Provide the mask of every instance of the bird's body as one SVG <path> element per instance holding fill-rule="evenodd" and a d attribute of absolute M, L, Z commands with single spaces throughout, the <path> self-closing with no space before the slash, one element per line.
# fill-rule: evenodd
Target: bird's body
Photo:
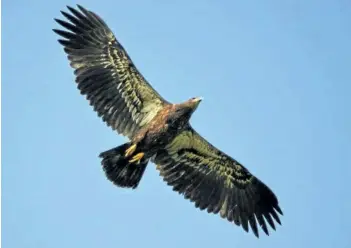
<path fill-rule="evenodd" d="M 78 5 L 78 11 L 68 6 L 72 14 L 61 12 L 70 22 L 55 19 L 62 26 L 70 32 L 55 29 L 54 31 L 65 39 L 59 40 L 68 56 L 71 67 L 75 69 L 76 81 L 81 94 L 86 96 L 90 104 L 107 125 L 117 132 L 129 138 L 129 142 L 101 153 L 101 163 L 106 176 L 109 180 L 119 187 L 136 188 L 139 184 L 149 162 L 153 162 L 168 185 L 188 199 L 195 203 L 196 207 L 202 210 L 206 209 L 210 213 L 218 213 L 229 221 L 241 226 L 248 232 L 249 226 L 258 238 L 257 222 L 264 232 L 268 235 L 267 223 L 275 230 L 275 222 L 280 223 L 280 219 L 278 215 L 282 213 L 275 195 L 265 184 L 252 174 L 240 163 L 211 144 L 193 129 L 189 122 L 190 118 L 201 102 L 201 98 L 195 97 L 178 104 L 173 104 L 164 99 L 146 80 L 137 69 L 127 53 L 104 21 L 94 13 Z"/>
<path fill-rule="evenodd" d="M 182 132 L 189 127 L 189 120 L 193 111 L 200 102 L 202 98 L 195 98 L 180 104 L 168 104 L 156 114 L 154 118 L 147 125 L 141 129 L 135 134 L 131 140 L 131 142 L 139 147 L 141 151 L 145 152 L 145 157 L 150 158 L 157 153 L 160 149 L 164 147 L 177 137 L 178 134 Z"/>
<path fill-rule="evenodd" d="M 176 110 L 182 108 L 182 104 L 176 104 L 172 105 L 167 105 L 156 114 L 149 124 L 136 133 L 132 140 L 133 143 L 143 143 L 156 146 L 163 146 L 170 142 L 180 132 L 187 126 L 189 122 L 189 118 L 184 115 L 176 115 Z M 145 149 L 152 149 L 149 147 Z M 158 149 L 156 147 L 156 152 Z"/>

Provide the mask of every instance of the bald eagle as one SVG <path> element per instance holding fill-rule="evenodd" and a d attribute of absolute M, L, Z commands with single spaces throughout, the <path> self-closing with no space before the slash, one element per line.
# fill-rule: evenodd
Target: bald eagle
<path fill-rule="evenodd" d="M 182 103 L 174 104 L 167 101 L 152 87 L 138 70 L 125 50 L 116 38 L 106 23 L 95 13 L 77 4 L 77 9 L 67 6 L 69 12 L 60 11 L 67 20 L 54 19 L 67 30 L 52 29 L 63 38 L 58 40 L 63 47 L 71 66 L 74 70 L 75 80 L 80 93 L 86 97 L 90 104 L 105 123 L 118 133 L 128 138 L 128 142 L 100 154 L 102 168 L 108 180 L 119 187 L 134 189 L 138 186 L 149 162 L 153 162 L 164 181 L 180 194 L 194 203 L 196 208 L 219 215 L 223 218 L 242 227 L 247 233 L 250 227 L 255 236 L 259 237 L 258 224 L 265 234 L 269 235 L 267 222 L 275 231 L 275 222 L 281 224 L 278 214 L 283 215 L 276 196 L 269 187 L 251 173 L 239 162 L 215 147 L 204 138 L 189 124 L 189 120 L 201 101 L 201 97 L 194 97 Z"/>

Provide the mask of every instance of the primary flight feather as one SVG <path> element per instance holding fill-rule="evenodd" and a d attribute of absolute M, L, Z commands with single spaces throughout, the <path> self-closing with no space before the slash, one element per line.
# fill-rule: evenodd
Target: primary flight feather
<path fill-rule="evenodd" d="M 173 104 L 164 99 L 145 79 L 137 69 L 125 50 L 107 25 L 97 14 L 78 5 L 78 9 L 67 7 L 71 13 L 60 11 L 67 20 L 54 19 L 66 30 L 53 29 L 56 33 L 62 37 L 59 42 L 64 48 L 76 77 L 76 82 L 81 94 L 85 95 L 90 104 L 107 125 L 117 132 L 129 138 L 129 142 L 104 152 L 100 154 L 102 167 L 107 178 L 117 186 L 134 189 L 138 186 L 149 161 L 155 163 L 164 181 L 187 199 L 193 202 L 197 208 L 216 214 L 240 226 L 246 231 L 250 228 L 257 237 L 259 236 L 259 226 L 268 235 L 268 225 L 275 230 L 275 223 L 281 223 L 279 216 L 283 214 L 276 197 L 272 190 L 256 177 L 249 172 L 243 165 L 211 144 L 193 129 L 189 121 L 202 99 L 197 96 L 179 104 Z"/>

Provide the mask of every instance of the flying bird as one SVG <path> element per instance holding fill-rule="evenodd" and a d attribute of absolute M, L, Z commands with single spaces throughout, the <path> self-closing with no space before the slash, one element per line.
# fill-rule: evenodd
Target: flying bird
<path fill-rule="evenodd" d="M 281 224 L 279 214 L 283 215 L 276 196 L 268 186 L 255 176 L 239 162 L 210 143 L 195 130 L 189 123 L 190 118 L 201 102 L 202 98 L 194 97 L 181 103 L 175 104 L 167 101 L 151 86 L 139 71 L 123 47 L 104 20 L 95 13 L 77 4 L 77 9 L 67 6 L 68 12 L 61 11 L 66 20 L 54 19 L 66 30 L 52 29 L 61 37 L 58 41 L 64 48 L 71 66 L 74 70 L 75 80 L 80 93 L 86 97 L 89 103 L 106 124 L 119 134 L 128 138 L 128 142 L 106 151 L 100 154 L 102 169 L 107 179 L 118 187 L 134 189 L 138 187 L 147 166 L 150 162 L 154 163 L 164 181 L 185 198 L 193 202 L 196 208 L 219 215 L 223 218 L 242 227 L 247 233 L 250 227 L 255 236 L 259 238 L 259 227 L 269 236 L 268 226 L 275 230 L 276 223 Z"/>

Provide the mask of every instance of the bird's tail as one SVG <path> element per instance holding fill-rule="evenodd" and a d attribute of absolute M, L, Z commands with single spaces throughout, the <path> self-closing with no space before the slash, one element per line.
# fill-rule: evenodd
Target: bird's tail
<path fill-rule="evenodd" d="M 126 158 L 125 155 L 126 151 L 131 145 L 130 143 L 126 143 L 122 145 L 106 151 L 101 153 L 99 156 L 102 160 L 101 163 L 106 176 L 109 180 L 119 187 L 127 188 L 131 188 L 135 189 L 138 185 L 143 175 L 149 160 L 142 158 L 139 163 L 135 162 L 129 162 L 130 158 Z"/>

